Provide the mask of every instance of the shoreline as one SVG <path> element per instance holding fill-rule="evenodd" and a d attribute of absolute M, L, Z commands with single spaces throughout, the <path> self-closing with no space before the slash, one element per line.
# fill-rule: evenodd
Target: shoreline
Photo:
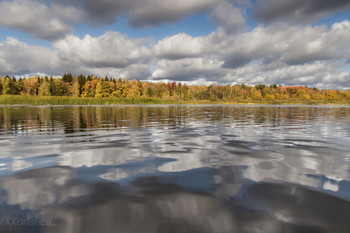
<path fill-rule="evenodd" d="M 137 107 L 161 108 L 170 107 L 228 107 L 250 107 L 279 108 L 350 108 L 350 105 L 328 104 L 329 105 L 323 104 L 316 105 L 298 104 L 274 104 L 276 105 L 270 104 L 157 104 L 130 104 L 108 105 L 32 105 L 26 104 L 4 105 L 0 105 L 0 109 L 3 108 L 72 108 L 76 107 L 77 108 L 91 107 L 114 108 Z"/>
<path fill-rule="evenodd" d="M 330 101 L 304 100 L 293 99 L 287 100 L 249 100 L 251 99 L 226 101 L 220 100 L 213 101 L 205 100 L 200 101 L 192 100 L 185 101 L 185 100 L 166 99 L 154 98 L 116 98 L 112 97 L 98 98 L 71 97 L 63 96 L 58 97 L 54 96 L 44 97 L 40 96 L 0 95 L 0 106 L 73 106 L 133 106 L 138 105 L 143 106 L 158 105 L 191 105 L 195 106 L 204 105 L 214 105 L 231 106 L 235 105 L 240 106 L 246 105 L 277 106 L 289 106 L 287 105 L 296 106 L 350 106 L 350 100 L 334 100 Z"/>

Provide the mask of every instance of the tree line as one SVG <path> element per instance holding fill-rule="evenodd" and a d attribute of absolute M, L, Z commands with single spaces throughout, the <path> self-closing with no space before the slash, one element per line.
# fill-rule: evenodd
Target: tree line
<path fill-rule="evenodd" d="M 255 101 L 264 100 L 287 100 L 291 99 L 296 100 L 334 101 L 341 100 L 346 101 L 350 100 L 350 91 L 332 90 L 325 90 L 303 86 L 290 86 L 286 87 L 279 85 L 268 85 L 262 84 L 253 86 L 249 86 L 244 84 L 230 85 L 213 85 L 205 86 L 203 85 L 191 86 L 178 82 L 168 82 L 170 83 L 142 81 L 134 79 L 133 80 L 96 77 L 92 75 L 87 76 L 83 75 L 76 76 L 69 73 L 57 78 L 49 77 L 41 77 L 37 76 L 28 78 L 21 78 L 17 79 L 9 76 L 0 77 L 0 94 L 5 95 L 56 96 L 90 97 L 99 98 L 106 97 L 129 98 L 149 97 L 176 100 L 208 100 L 212 101 L 221 100 L 226 101 L 249 100 Z"/>

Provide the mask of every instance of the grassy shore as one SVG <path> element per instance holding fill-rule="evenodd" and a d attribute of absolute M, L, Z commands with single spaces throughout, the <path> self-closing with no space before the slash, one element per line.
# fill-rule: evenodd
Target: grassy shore
<path fill-rule="evenodd" d="M 141 97 L 143 98 L 116 98 L 112 97 L 104 98 L 94 98 L 72 97 L 68 97 L 64 96 L 60 97 L 46 96 L 48 97 L 38 96 L 30 96 L 8 95 L 0 95 L 0 105 L 16 105 L 20 104 L 29 105 L 118 105 L 149 104 L 194 104 L 261 104 L 284 105 L 288 104 L 315 105 L 350 105 L 350 101 L 338 100 L 340 101 L 325 101 L 289 99 L 290 100 L 247 100 L 225 101 L 220 100 L 214 101 L 205 100 L 201 101 L 193 100 L 188 101 L 167 99 L 153 98 Z"/>

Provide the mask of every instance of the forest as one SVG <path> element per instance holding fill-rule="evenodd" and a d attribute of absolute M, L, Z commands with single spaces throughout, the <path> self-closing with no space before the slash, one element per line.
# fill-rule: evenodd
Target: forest
<path fill-rule="evenodd" d="M 249 86 L 244 84 L 230 85 L 222 85 L 196 86 L 188 85 L 178 82 L 172 82 L 168 83 L 121 79 L 96 77 L 92 75 L 87 76 L 83 75 L 76 76 L 69 73 L 57 78 L 49 77 L 41 77 L 37 76 L 28 78 L 17 78 L 6 76 L 0 77 L 0 94 L 4 96 L 17 95 L 15 96 L 70 97 L 92 99 L 96 99 L 110 97 L 107 99 L 141 99 L 166 100 L 166 103 L 191 102 L 191 103 L 200 102 L 241 103 L 306 103 L 310 104 L 327 103 L 335 103 L 350 104 L 350 91 L 334 90 L 326 90 L 303 86 L 283 86 L 274 84 L 270 85 L 261 84 L 253 86 Z M 92 102 L 94 103 L 104 103 L 103 102 Z M 0 104 L 4 104 L 0 99 Z"/>

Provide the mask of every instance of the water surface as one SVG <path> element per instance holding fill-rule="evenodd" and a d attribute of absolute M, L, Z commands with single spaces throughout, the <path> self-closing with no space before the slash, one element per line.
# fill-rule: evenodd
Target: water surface
<path fill-rule="evenodd" d="M 262 232 L 266 233 L 297 232 L 350 232 L 350 108 L 333 106 L 157 106 L 80 106 L 33 107 L 12 106 L 0 108 L 0 232 L 7 232 L 159 232 L 190 232 L 194 233 L 217 232 Z M 13 219 L 20 220 L 50 220 L 49 224 L 14 224 Z"/>

